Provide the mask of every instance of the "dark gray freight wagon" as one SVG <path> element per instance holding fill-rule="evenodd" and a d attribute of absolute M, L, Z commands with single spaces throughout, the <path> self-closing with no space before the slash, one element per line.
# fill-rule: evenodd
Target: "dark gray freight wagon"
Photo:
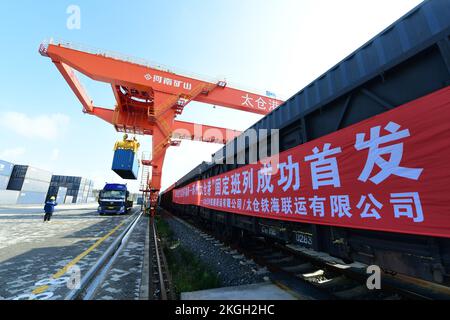
<path fill-rule="evenodd" d="M 444 0 L 426 1 L 408 13 L 292 97 L 277 109 L 253 125 L 250 129 L 280 129 L 280 152 L 352 125 L 444 88 L 450 85 L 450 1 Z M 296 243 L 295 233 L 310 234 L 312 238 L 311 248 L 341 258 L 345 261 L 356 261 L 368 264 L 376 264 L 387 270 L 439 283 L 450 284 L 450 239 L 424 236 L 352 229 L 348 228 L 282 221 L 245 216 L 189 205 L 177 205 L 172 202 L 172 188 L 161 194 L 160 205 L 175 214 L 192 216 L 223 235 L 233 236 L 249 233 L 271 238 L 276 241 Z M 215 176 L 242 166 L 237 164 L 225 164 L 203 163 L 177 182 L 173 188 L 179 188 L 197 180 Z M 213 158 L 220 158 L 220 151 Z"/>

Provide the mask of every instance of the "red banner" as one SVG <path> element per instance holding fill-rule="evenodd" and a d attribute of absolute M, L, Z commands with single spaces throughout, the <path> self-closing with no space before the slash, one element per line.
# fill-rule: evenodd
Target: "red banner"
<path fill-rule="evenodd" d="M 450 237 L 450 86 L 434 93 L 331 134 L 298 146 L 279 154 L 279 158 L 250 165 L 173 190 L 173 202 L 180 204 L 190 204 L 228 212 L 259 217 L 344 227 L 444 237 Z"/>

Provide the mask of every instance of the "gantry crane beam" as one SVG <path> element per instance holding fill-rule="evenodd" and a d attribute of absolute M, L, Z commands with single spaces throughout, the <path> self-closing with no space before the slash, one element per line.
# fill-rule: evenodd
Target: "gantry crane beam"
<path fill-rule="evenodd" d="M 224 144 L 240 135 L 243 132 L 225 128 L 206 125 L 202 125 L 178 120 L 173 120 L 171 137 L 175 139 L 199 141 Z M 125 127 L 130 127 L 133 125 L 143 129 L 140 134 L 145 135 L 153 135 L 154 126 L 139 114 L 132 114 L 126 119 L 122 119 L 120 118 L 116 121 L 125 123 Z M 113 110 L 99 107 L 94 107 L 91 113 L 111 124 L 114 124 L 115 111 Z M 120 117 L 124 117 L 122 114 Z"/>
<path fill-rule="evenodd" d="M 100 54 L 94 54 L 72 49 L 60 44 L 60 45 L 49 44 L 46 52 L 49 57 L 55 62 L 63 63 L 84 74 L 94 80 L 120 85 L 127 87 L 132 86 L 150 87 L 155 91 L 173 95 L 178 95 L 183 94 L 188 95 L 192 89 L 203 83 L 210 84 L 209 82 L 183 76 L 167 71 L 158 70 L 154 67 L 140 65 L 135 63 L 120 60 Z M 224 107 L 265 115 L 280 105 L 283 101 L 229 87 L 224 87 L 219 90 L 214 90 L 205 95 L 201 95 L 192 100 L 217 105 Z"/>
<path fill-rule="evenodd" d="M 52 60 L 83 106 L 83 112 L 96 116 L 113 125 L 117 131 L 146 135 L 152 135 L 152 177 L 148 188 L 151 194 L 151 202 L 154 209 L 160 188 L 163 163 L 167 148 L 178 144 L 174 139 L 185 139 L 224 143 L 236 137 L 240 132 L 217 127 L 208 126 L 174 120 L 189 102 L 196 101 L 263 115 L 267 114 L 279 106 L 283 101 L 273 98 L 229 87 L 225 81 L 207 81 L 179 74 L 145 62 L 113 54 L 82 48 L 66 43 L 42 43 L 38 52 Z M 94 80 L 110 84 L 116 101 L 115 109 L 107 109 L 95 105 L 77 77 L 75 70 Z"/>
<path fill-rule="evenodd" d="M 84 112 L 92 113 L 93 107 L 93 101 L 89 97 L 87 93 L 76 76 L 73 69 L 67 65 L 63 62 L 59 62 L 55 61 L 55 65 L 62 75 L 67 82 L 70 87 L 80 101 L 84 108 Z"/>
<path fill-rule="evenodd" d="M 202 125 L 194 124 L 189 122 L 179 121 L 175 120 L 173 126 L 174 130 L 171 137 L 178 139 L 191 140 L 224 144 L 232 140 L 241 134 L 242 132 L 234 130 L 223 128 L 206 125 Z"/>

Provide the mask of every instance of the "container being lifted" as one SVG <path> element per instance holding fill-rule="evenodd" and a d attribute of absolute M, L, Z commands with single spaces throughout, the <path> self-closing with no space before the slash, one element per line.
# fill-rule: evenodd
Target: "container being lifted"
<path fill-rule="evenodd" d="M 114 149 L 114 155 L 112 167 L 112 170 L 117 174 L 123 179 L 132 180 L 136 180 L 138 176 L 139 169 L 139 165 L 138 161 L 137 152 L 140 146 L 139 142 L 134 138 L 129 140 L 127 134 L 125 134 L 122 141 L 116 142 Z"/>

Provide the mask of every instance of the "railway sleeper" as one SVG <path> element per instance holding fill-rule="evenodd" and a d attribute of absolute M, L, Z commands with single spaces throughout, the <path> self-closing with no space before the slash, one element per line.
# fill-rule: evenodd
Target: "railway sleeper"
<path fill-rule="evenodd" d="M 359 285 L 352 288 L 346 290 L 340 291 L 335 291 L 333 294 L 340 299 L 350 300 L 361 299 L 373 295 L 373 291 L 370 291 L 366 286 L 362 285 Z"/>
<path fill-rule="evenodd" d="M 304 263 L 299 265 L 289 266 L 282 267 L 281 269 L 286 272 L 300 274 L 311 272 L 315 269 L 317 268 L 312 265 L 312 264 L 308 262 L 309 263 Z"/>

